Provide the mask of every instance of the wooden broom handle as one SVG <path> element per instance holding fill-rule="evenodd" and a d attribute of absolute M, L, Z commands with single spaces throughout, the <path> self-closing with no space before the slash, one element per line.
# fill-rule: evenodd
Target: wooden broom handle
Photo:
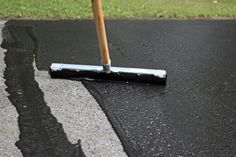
<path fill-rule="evenodd" d="M 110 65 L 111 63 L 109 53 L 107 38 L 106 33 L 104 21 L 104 17 L 102 9 L 102 5 L 101 0 L 90 0 L 92 1 L 92 5 L 94 17 L 96 25 L 97 34 L 99 43 L 100 51 L 103 65 Z"/>

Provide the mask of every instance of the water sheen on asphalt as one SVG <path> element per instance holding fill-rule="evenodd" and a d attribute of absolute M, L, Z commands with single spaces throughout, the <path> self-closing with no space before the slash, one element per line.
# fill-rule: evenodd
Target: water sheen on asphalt
<path fill-rule="evenodd" d="M 133 157 L 142 156 L 200 156 L 236 156 L 236 95 L 236 29 L 236 20 L 230 20 L 109 20 L 106 22 L 112 62 L 113 66 L 165 69 L 168 74 L 168 81 L 166 87 L 161 86 L 119 82 L 83 82 L 90 92 L 100 104 L 113 126 L 117 134 L 121 140 L 128 155 Z M 16 30 L 28 26 L 32 26 L 37 39 L 36 61 L 37 66 L 39 70 L 48 70 L 50 64 L 54 62 L 82 64 L 100 64 L 99 51 L 94 24 L 92 20 L 66 21 L 18 21 L 8 21 L 7 27 L 14 26 Z"/>

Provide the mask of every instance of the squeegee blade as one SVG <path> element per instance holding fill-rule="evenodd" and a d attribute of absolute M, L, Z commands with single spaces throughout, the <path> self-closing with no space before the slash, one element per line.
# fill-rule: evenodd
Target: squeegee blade
<path fill-rule="evenodd" d="M 102 66 L 85 65 L 69 64 L 53 63 L 50 67 L 50 73 L 52 78 L 75 78 L 77 77 L 83 79 L 81 78 L 92 80 L 112 80 L 130 82 L 137 82 L 153 84 L 158 84 L 165 85 L 167 80 L 167 74 L 165 70 L 148 69 L 136 68 L 113 67 L 111 67 L 110 73 L 105 73 Z"/>

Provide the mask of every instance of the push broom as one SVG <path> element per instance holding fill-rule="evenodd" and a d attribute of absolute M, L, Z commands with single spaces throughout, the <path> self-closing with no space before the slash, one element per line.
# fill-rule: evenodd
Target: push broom
<path fill-rule="evenodd" d="M 52 78 L 75 78 L 91 80 L 110 80 L 130 82 L 138 82 L 151 84 L 155 84 L 166 85 L 167 75 L 165 70 L 149 69 L 132 68 L 116 67 L 112 67 L 110 58 L 109 53 L 106 33 L 102 8 L 101 0 L 92 0 L 92 5 L 94 17 L 95 20 L 98 39 L 100 50 L 102 62 L 102 66 L 87 65 L 65 64 L 59 63 L 55 63 L 51 64 L 50 69 L 50 73 Z"/>

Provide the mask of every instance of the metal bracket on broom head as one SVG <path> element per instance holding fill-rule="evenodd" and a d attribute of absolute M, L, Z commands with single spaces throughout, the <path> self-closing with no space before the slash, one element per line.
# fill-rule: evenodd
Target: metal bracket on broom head
<path fill-rule="evenodd" d="M 139 82 L 153 84 L 158 84 L 165 85 L 167 78 L 167 74 L 165 70 L 148 69 L 135 68 L 113 67 L 111 66 L 111 62 L 109 52 L 106 33 L 104 21 L 104 16 L 103 16 L 101 0 L 92 0 L 92 5 L 94 17 L 96 23 L 96 27 L 99 44 L 102 61 L 102 66 L 84 65 L 67 64 L 57 63 L 53 63 L 50 67 L 50 73 L 52 78 L 79 78 L 91 80 L 110 80 L 130 82 Z"/>

